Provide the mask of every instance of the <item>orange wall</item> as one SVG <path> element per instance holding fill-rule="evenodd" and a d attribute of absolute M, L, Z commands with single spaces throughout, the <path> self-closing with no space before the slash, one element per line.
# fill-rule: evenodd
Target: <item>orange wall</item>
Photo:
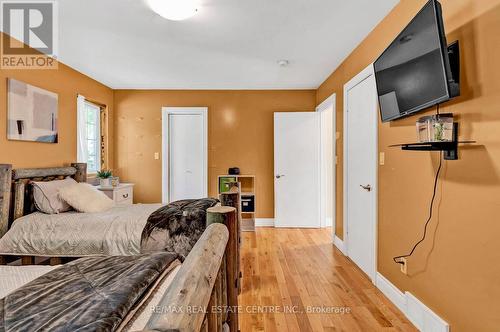
<path fill-rule="evenodd" d="M 442 0 L 449 41 L 460 39 L 462 51 L 462 97 L 444 105 L 443 111 L 455 112 L 461 125 L 461 137 L 478 140 L 478 147 L 461 149 L 461 160 L 446 162 L 439 189 L 436 218 L 432 222 L 428 239 L 409 261 L 409 276 L 403 276 L 391 257 L 406 252 L 420 235 L 427 212 L 437 160 L 435 155 L 389 149 L 388 145 L 415 139 L 414 122 L 418 116 L 379 126 L 379 149 L 386 153 L 385 165 L 379 169 L 379 226 L 378 270 L 400 289 L 410 291 L 451 324 L 453 331 L 495 331 L 500 325 L 500 264 L 499 226 L 496 219 L 500 206 L 500 147 L 498 143 L 500 92 L 500 67 L 499 62 L 500 0 Z M 209 106 L 209 195 L 216 195 L 216 176 L 226 172 L 229 166 L 240 166 L 243 172 L 257 175 L 257 217 L 273 218 L 273 111 L 313 111 L 316 105 L 333 93 L 337 94 L 337 131 L 342 132 L 343 85 L 377 57 L 423 5 L 426 0 L 402 0 L 395 8 L 324 83 L 315 91 L 142 91 L 120 90 L 114 92 L 101 84 L 63 65 L 56 71 L 0 71 L 0 132 L 6 133 L 6 78 L 11 77 L 59 93 L 60 143 L 54 145 L 8 141 L 0 134 L 0 162 L 14 163 L 14 167 L 33 167 L 54 166 L 76 160 L 76 93 L 110 106 L 110 136 L 117 147 L 110 150 L 110 164 L 124 180 L 136 183 L 135 194 L 138 202 L 157 202 L 161 200 L 161 161 L 153 158 L 154 152 L 161 152 L 161 106 Z M 337 235 L 342 235 L 342 138 L 337 141 L 339 160 L 337 172 Z"/>
<path fill-rule="evenodd" d="M 437 167 L 437 155 L 426 152 L 411 152 L 388 148 L 389 144 L 415 141 L 415 120 L 424 113 L 399 121 L 379 125 L 379 150 L 385 152 L 385 165 L 379 168 L 378 270 L 400 289 L 410 291 L 451 324 L 452 331 L 462 332 L 475 331 L 498 331 L 500 324 L 500 249 L 498 216 L 500 209 L 500 148 L 499 142 L 500 122 L 500 0 L 442 0 L 448 41 L 460 40 L 462 61 L 462 96 L 444 105 L 442 112 L 453 112 L 458 118 L 461 126 L 460 138 L 478 140 L 478 146 L 460 149 L 460 160 L 445 162 L 439 189 L 436 212 L 426 241 L 409 260 L 409 276 L 399 273 L 399 266 L 392 261 L 393 256 L 405 254 L 420 237 L 427 214 L 432 191 L 433 178 Z M 389 44 L 424 4 L 425 0 L 402 0 L 369 36 L 321 86 L 316 94 L 318 103 L 333 93 L 337 93 L 337 130 L 342 132 L 343 85 L 373 61 Z M 342 141 L 338 140 L 337 145 L 339 157 L 338 173 L 337 234 L 342 235 Z"/>
<path fill-rule="evenodd" d="M 86 76 L 60 63 L 57 70 L 0 70 L 0 163 L 7 163 L 12 164 L 16 167 L 48 167 L 65 165 L 76 161 L 77 157 L 76 126 L 77 128 L 76 103 L 77 94 L 81 94 L 90 99 L 99 102 L 108 106 L 108 129 L 112 130 L 113 91 L 109 88 Z M 59 102 L 58 119 L 59 143 L 54 144 L 14 141 L 7 140 L 7 78 L 13 78 L 58 94 Z M 108 160 L 112 167 L 112 142 L 108 141 Z M 112 137 L 112 131 L 107 137 Z"/>
<path fill-rule="evenodd" d="M 117 90 L 115 94 L 115 169 L 123 180 L 136 183 L 134 194 L 137 202 L 161 202 L 161 160 L 154 160 L 154 152 L 161 152 L 161 108 L 165 106 L 180 107 L 185 106 L 208 107 L 209 117 L 209 196 L 217 196 L 217 175 L 226 174 L 228 167 L 239 166 L 243 174 L 256 174 L 256 206 L 258 218 L 274 218 L 273 135 L 273 113 L 288 111 L 315 111 L 315 91 L 161 91 Z"/>

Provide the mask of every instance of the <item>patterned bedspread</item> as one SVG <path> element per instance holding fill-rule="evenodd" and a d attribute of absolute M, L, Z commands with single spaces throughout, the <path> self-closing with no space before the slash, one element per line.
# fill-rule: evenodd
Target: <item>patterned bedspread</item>
<path fill-rule="evenodd" d="M 111 256 L 136 255 L 141 253 L 141 235 L 149 216 L 156 210 L 162 206 L 161 204 L 138 204 L 129 206 L 118 206 L 104 212 L 96 213 L 85 213 L 71 212 L 49 215 L 40 212 L 36 212 L 20 218 L 16 220 L 9 231 L 0 240 L 0 254 L 42 256 L 83 257 L 97 255 Z"/>
<path fill-rule="evenodd" d="M 166 250 L 180 254 L 181 258 L 186 256 L 204 231 L 206 224 L 206 209 L 217 204 L 219 200 L 208 198 L 204 199 L 178 201 L 165 206 L 158 204 L 139 204 L 128 206 L 118 206 L 104 212 L 96 213 L 83 213 L 71 212 L 49 215 L 40 212 L 36 212 L 16 220 L 9 231 L 0 240 L 0 255 L 19 255 L 60 257 L 83 257 L 99 255 L 104 256 L 129 256 Z"/>

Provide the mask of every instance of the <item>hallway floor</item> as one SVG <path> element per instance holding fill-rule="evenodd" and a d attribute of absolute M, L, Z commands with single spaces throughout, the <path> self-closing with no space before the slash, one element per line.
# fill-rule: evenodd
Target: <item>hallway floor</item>
<path fill-rule="evenodd" d="M 242 332 L 255 331 L 350 331 L 417 331 L 414 327 L 394 305 L 382 295 L 365 275 L 331 243 L 331 229 L 288 229 L 258 228 L 255 233 L 243 232 L 242 262 L 243 276 L 240 303 L 243 311 L 240 316 L 240 328 Z"/>

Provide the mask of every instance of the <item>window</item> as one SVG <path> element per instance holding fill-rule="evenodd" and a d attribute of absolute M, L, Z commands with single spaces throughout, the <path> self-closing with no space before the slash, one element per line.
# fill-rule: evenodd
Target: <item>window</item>
<path fill-rule="evenodd" d="M 78 98 L 78 162 L 82 162 L 87 163 L 87 173 L 94 174 L 101 170 L 102 162 L 102 147 L 101 124 L 101 115 L 102 107 L 86 100 L 81 95 Z"/>
<path fill-rule="evenodd" d="M 101 169 L 100 154 L 100 113 L 101 109 L 95 105 L 85 102 L 86 113 L 87 147 L 87 165 L 89 173 L 96 173 Z"/>

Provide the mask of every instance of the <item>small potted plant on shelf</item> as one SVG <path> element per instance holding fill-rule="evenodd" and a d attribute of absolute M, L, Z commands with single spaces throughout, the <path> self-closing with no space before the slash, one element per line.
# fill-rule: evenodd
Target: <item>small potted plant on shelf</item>
<path fill-rule="evenodd" d="M 99 178 L 101 188 L 102 187 L 111 187 L 112 185 L 112 181 L 111 183 L 113 176 L 112 172 L 113 171 L 104 169 L 102 170 L 97 172 L 97 178 Z"/>

